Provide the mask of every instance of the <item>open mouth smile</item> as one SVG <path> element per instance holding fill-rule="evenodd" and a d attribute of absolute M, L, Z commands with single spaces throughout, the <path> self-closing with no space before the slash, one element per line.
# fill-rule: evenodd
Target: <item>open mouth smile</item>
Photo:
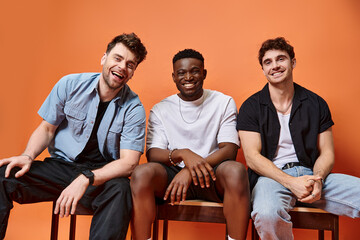
<path fill-rule="evenodd" d="M 121 73 L 113 71 L 111 73 L 116 77 L 122 80 L 126 77 Z"/>

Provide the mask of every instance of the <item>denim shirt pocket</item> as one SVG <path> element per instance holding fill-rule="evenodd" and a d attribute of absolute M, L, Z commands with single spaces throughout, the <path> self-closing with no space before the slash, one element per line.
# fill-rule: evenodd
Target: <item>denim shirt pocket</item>
<path fill-rule="evenodd" d="M 115 159 L 119 158 L 120 157 L 119 153 L 120 147 L 120 142 L 121 136 L 123 129 L 123 122 L 116 122 L 118 123 L 113 123 L 109 129 L 109 131 L 107 139 L 107 148 L 108 150 Z"/>
<path fill-rule="evenodd" d="M 79 109 L 69 106 L 65 106 L 64 108 L 64 112 L 66 116 L 66 118 L 68 122 L 68 126 L 74 134 L 74 136 L 78 137 L 82 134 L 86 117 L 87 116 L 86 112 L 80 111 Z"/>

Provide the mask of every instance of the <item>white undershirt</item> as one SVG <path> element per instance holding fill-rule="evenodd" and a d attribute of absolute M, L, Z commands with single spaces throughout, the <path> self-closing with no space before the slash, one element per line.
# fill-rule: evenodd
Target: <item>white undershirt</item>
<path fill-rule="evenodd" d="M 288 114 L 284 115 L 278 112 L 278 116 L 280 124 L 280 133 L 279 140 L 277 148 L 273 162 L 277 167 L 281 169 L 286 163 L 293 162 L 299 162 L 297 158 L 295 150 L 290 133 L 289 124 L 290 114 Z"/>

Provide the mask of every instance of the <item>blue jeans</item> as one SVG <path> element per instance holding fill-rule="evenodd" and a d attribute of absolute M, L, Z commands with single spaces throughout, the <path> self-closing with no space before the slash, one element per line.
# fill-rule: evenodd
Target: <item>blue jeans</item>
<path fill-rule="evenodd" d="M 254 221 L 255 226 L 261 239 L 284 239 L 289 240 L 294 238 L 292 232 L 292 224 L 290 216 L 288 212 L 293 208 L 296 203 L 296 197 L 291 191 L 279 183 L 267 177 L 260 177 L 252 192 L 252 204 L 253 208 L 251 216 Z M 313 206 L 338 215 L 343 215 L 355 218 L 360 218 L 360 178 L 355 177 L 343 174 L 329 174 L 325 181 L 322 191 L 321 199 L 313 203 L 307 205 Z M 313 175 L 312 170 L 301 166 L 297 166 L 283 171 L 286 173 L 295 177 L 306 175 Z"/>

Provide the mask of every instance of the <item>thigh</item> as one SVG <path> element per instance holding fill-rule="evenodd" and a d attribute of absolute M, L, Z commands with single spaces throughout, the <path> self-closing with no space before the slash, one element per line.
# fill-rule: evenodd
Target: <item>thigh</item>
<path fill-rule="evenodd" d="M 68 163 L 62 160 L 46 159 L 43 161 L 34 161 L 31 166 L 28 172 L 18 179 L 13 176 L 18 169 L 13 169 L 9 178 L 4 180 L 6 183 L 6 187 L 11 199 L 19 203 L 30 203 L 42 201 L 51 201 L 56 199 L 64 188 L 77 176 L 77 173 L 70 163 Z"/>
<path fill-rule="evenodd" d="M 276 212 L 280 210 L 284 210 L 287 212 L 291 210 L 296 203 L 296 199 L 290 190 L 289 190 L 279 183 L 269 178 L 265 177 L 259 177 L 258 181 L 252 191 L 251 200 L 253 208 L 253 213 L 260 212 L 265 212 L 267 213 Z"/>
<path fill-rule="evenodd" d="M 325 180 L 322 192 L 322 198 L 311 205 L 318 207 L 335 214 L 340 215 L 344 215 L 352 217 L 359 217 L 360 205 L 360 178 L 344 174 L 330 173 Z"/>

